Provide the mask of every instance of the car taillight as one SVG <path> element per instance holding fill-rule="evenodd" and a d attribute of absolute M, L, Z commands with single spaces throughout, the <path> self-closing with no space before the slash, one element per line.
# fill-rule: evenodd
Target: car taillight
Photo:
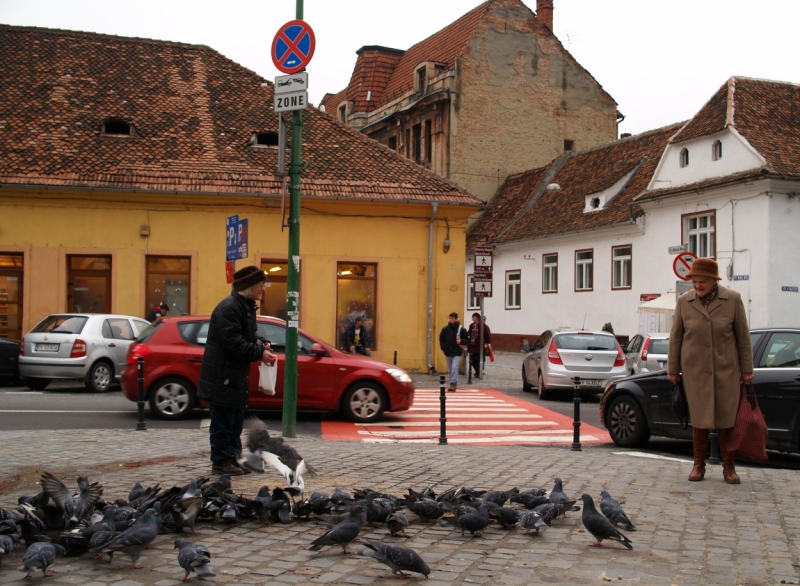
<path fill-rule="evenodd" d="M 642 361 L 646 361 L 647 359 L 649 347 L 651 339 L 647 338 L 645 341 L 641 355 L 641 357 Z"/>
<path fill-rule="evenodd" d="M 85 342 L 77 338 L 74 343 L 71 351 L 70 358 L 78 358 L 85 357 L 86 355 L 87 346 Z"/>
<path fill-rule="evenodd" d="M 563 362 L 556 348 L 555 339 L 552 339 L 548 351 L 548 359 L 550 363 L 558 365 L 563 365 Z"/>
<path fill-rule="evenodd" d="M 623 366 L 626 364 L 625 356 L 620 345 L 618 344 L 618 352 L 615 361 L 613 365 L 614 367 Z"/>
<path fill-rule="evenodd" d="M 25 356 L 25 342 L 24 337 L 22 337 L 19 354 L 21 356 Z"/>
<path fill-rule="evenodd" d="M 145 358 L 151 354 L 151 349 L 147 345 L 143 344 L 134 344 L 130 349 L 127 360 L 127 364 L 133 364 L 137 362 L 139 357 Z"/>

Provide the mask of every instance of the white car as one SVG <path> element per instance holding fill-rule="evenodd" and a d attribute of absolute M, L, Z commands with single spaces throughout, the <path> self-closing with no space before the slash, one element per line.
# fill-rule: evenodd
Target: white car
<path fill-rule="evenodd" d="M 626 356 L 627 370 L 632 375 L 666 369 L 669 340 L 669 333 L 649 333 L 647 334 L 638 334 L 631 339 L 623 350 Z"/>
<path fill-rule="evenodd" d="M 97 392 L 106 391 L 121 375 L 125 367 L 128 349 L 135 339 L 150 323 L 138 317 L 106 314 L 55 314 L 47 317 L 24 336 L 20 346 L 19 373 L 23 384 L 34 390 L 44 390 L 52 379 L 67 379 L 84 380 L 87 388 Z"/>
<path fill-rule="evenodd" d="M 541 399 L 551 398 L 556 391 L 572 391 L 574 387 L 573 378 L 580 377 L 580 390 L 601 393 L 607 384 L 627 376 L 626 359 L 621 347 L 614 336 L 605 332 L 546 330 L 539 338 L 523 360 L 522 371 L 523 391 L 531 393 L 535 387 Z"/>

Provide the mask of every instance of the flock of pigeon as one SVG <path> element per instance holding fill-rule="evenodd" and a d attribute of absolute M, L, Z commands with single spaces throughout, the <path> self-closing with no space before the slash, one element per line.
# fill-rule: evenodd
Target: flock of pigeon
<path fill-rule="evenodd" d="M 224 474 L 212 483 L 209 478 L 192 478 L 188 484 L 163 490 L 158 486 L 146 488 L 137 482 L 126 498 L 108 502 L 103 497 L 103 487 L 83 477 L 77 478 L 78 491 L 73 494 L 61 480 L 46 471 L 41 478 L 41 493 L 19 497 L 17 510 L 0 508 L 0 558 L 24 543 L 27 547 L 20 570 L 27 571 L 26 580 L 37 570 L 50 577 L 47 570 L 57 556 L 93 553 L 98 560 L 107 555 L 110 564 L 116 551 L 128 555 L 135 569 L 142 553 L 160 534 L 194 532 L 195 522 L 217 519 L 230 524 L 245 521 L 289 523 L 312 518 L 330 528 L 311 543 L 308 549 L 316 552 L 327 546 L 340 546 L 345 554 L 348 546 L 358 538 L 364 524 L 387 527 L 392 536 L 404 535 L 409 522 L 407 512 L 413 513 L 421 522 L 451 525 L 477 537 L 492 522 L 508 530 L 518 525 L 524 534 L 538 535 L 556 519 L 577 508 L 564 491 L 559 477 L 549 493 L 543 489 L 487 491 L 458 487 L 437 495 L 430 487 L 420 492 L 410 489 L 401 497 L 368 489 L 353 491 L 352 495 L 338 488 L 332 494 L 316 491 L 306 497 L 303 475 L 316 473 L 291 446 L 270 435 L 261 421 L 249 425 L 248 444 L 250 455 L 240 461 L 243 466 L 263 473 L 265 463 L 277 469 L 286 479 L 286 488 L 263 486 L 252 499 L 232 492 L 230 478 Z M 583 494 L 582 520 L 586 530 L 594 536 L 596 548 L 605 540 L 612 540 L 631 550 L 631 541 L 617 529 L 617 524 L 627 530 L 635 529 L 618 502 L 603 490 L 599 513 L 590 494 Z M 430 567 L 414 549 L 363 539 L 364 550 L 358 553 L 387 565 L 395 575 L 407 576 L 406 571 L 429 576 Z M 193 572 L 201 579 L 214 576 L 209 548 L 181 537 L 174 540 L 178 563 L 185 572 L 182 582 Z M 523 510 L 506 506 L 507 502 L 520 504 Z"/>

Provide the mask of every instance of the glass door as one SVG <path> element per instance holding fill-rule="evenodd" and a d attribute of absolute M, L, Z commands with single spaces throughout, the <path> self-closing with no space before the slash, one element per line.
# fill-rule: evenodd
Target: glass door
<path fill-rule="evenodd" d="M 68 265 L 69 269 L 67 293 L 67 307 L 69 313 L 110 313 L 111 303 L 110 295 L 111 279 L 111 256 L 93 256 L 73 255 L 68 257 Z"/>

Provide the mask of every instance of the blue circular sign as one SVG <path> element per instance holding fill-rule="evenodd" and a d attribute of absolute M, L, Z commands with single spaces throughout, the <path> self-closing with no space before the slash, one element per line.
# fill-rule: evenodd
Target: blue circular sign
<path fill-rule="evenodd" d="M 308 65 L 314 53 L 316 41 L 313 31 L 307 23 L 301 20 L 293 20 L 282 26 L 274 37 L 271 54 L 273 62 L 277 69 L 286 74 L 292 74 L 302 70 Z"/>

